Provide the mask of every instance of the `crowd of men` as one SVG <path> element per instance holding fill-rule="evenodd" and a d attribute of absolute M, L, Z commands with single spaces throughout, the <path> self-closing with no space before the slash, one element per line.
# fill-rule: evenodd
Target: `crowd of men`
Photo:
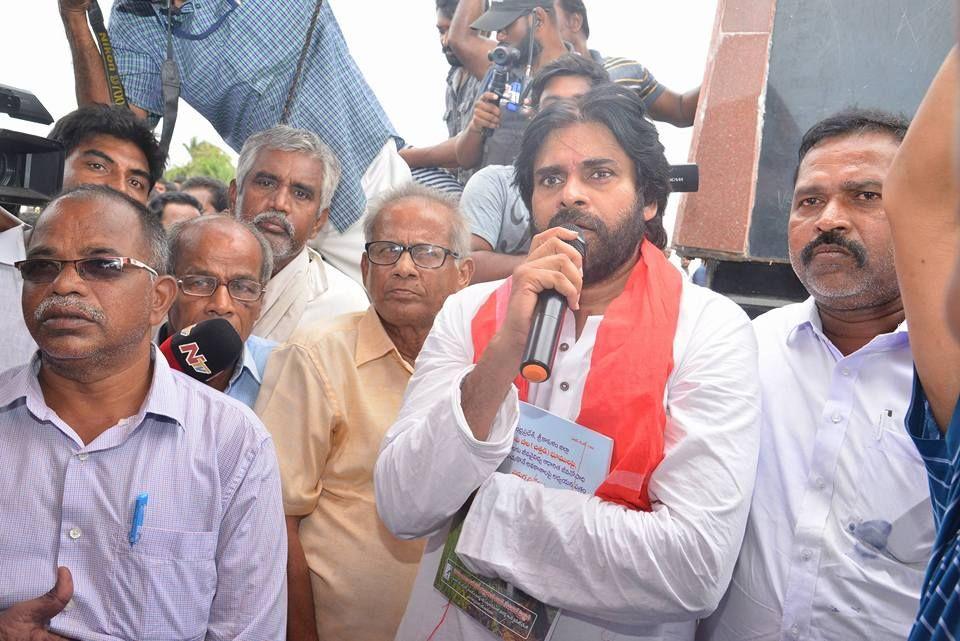
<path fill-rule="evenodd" d="M 131 107 L 107 106 L 109 94 L 84 13 L 88 0 L 59 0 L 76 67 L 79 108 L 59 120 L 49 135 L 66 149 L 63 187 L 31 226 L 0 209 L 0 536 L 0 641 L 196 639 L 401 641 L 513 639 L 510 629 L 488 626 L 433 587 L 452 526 L 460 529 L 456 552 L 465 566 L 561 610 L 551 625 L 552 640 L 952 640 L 960 635 L 960 417 L 960 291 L 960 176 L 953 161 L 960 65 L 951 51 L 913 121 L 878 110 L 842 108 L 807 131 L 800 144 L 787 229 L 791 264 L 810 297 L 750 320 L 734 302 L 694 283 L 668 261 L 664 218 L 671 170 L 651 118 L 690 126 L 700 90 L 679 94 L 661 86 L 641 64 L 588 48 L 589 24 L 583 0 L 436 0 L 437 26 L 448 62 L 447 140 L 431 147 L 404 147 L 357 69 L 327 3 L 319 7 L 315 53 L 303 72 L 287 124 L 277 125 L 300 47 L 280 27 L 310 17 L 313 3 L 247 4 L 174 0 L 172 14 L 151 3 L 116 3 L 110 30 Z M 236 178 L 228 185 L 196 178 L 174 189 L 161 180 L 165 159 L 149 122 L 162 112 L 159 77 L 169 16 L 174 20 L 185 96 L 240 151 Z M 613 439 L 609 473 L 594 495 L 549 488 L 498 470 L 513 448 L 522 406 L 533 405 Z M 551 377 L 536 384 L 517 375 L 541 293 L 551 289 L 567 302 Z M 227 367 L 215 372 L 197 344 L 183 352 L 198 376 L 186 376 L 159 348 L 216 319 L 243 344 Z M 489 53 L 498 43 L 515 47 L 534 74 L 520 110 L 507 109 L 490 89 Z M 270 43 L 269 49 L 229 36 L 221 23 Z"/>

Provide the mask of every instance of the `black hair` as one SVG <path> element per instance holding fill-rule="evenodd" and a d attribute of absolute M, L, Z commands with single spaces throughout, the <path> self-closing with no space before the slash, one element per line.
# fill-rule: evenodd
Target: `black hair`
<path fill-rule="evenodd" d="M 519 189 L 523 201 L 531 213 L 534 185 L 535 161 L 544 143 L 552 132 L 578 124 L 597 123 L 607 128 L 633 163 L 639 203 L 645 206 L 656 203 L 657 209 L 656 215 L 646 223 L 646 238 L 663 250 L 669 241 L 663 223 L 663 216 L 670 191 L 670 168 L 654 125 L 644 117 L 645 110 L 642 102 L 635 92 L 614 84 L 599 86 L 576 100 L 562 100 L 549 105 L 534 117 L 524 131 L 519 154 L 515 161 L 514 185 Z"/>
<path fill-rule="evenodd" d="M 832 115 L 814 124 L 802 137 L 798 154 L 798 163 L 794 175 L 794 184 L 798 177 L 800 164 L 811 149 L 828 139 L 852 135 L 861 135 L 871 133 L 887 134 L 899 143 L 903 141 L 911 121 L 904 116 L 878 110 L 851 108 Z"/>
<path fill-rule="evenodd" d="M 569 53 L 561 56 L 543 67 L 532 79 L 529 86 L 529 95 L 534 108 L 538 107 L 543 91 L 550 82 L 556 78 L 560 77 L 577 76 L 587 78 L 592 88 L 611 81 L 609 73 L 600 65 L 591 59 L 574 53 Z"/>
<path fill-rule="evenodd" d="M 452 20 L 453 17 L 459 2 L 459 0 L 436 0 L 436 9 L 445 17 Z"/>
<path fill-rule="evenodd" d="M 95 104 L 82 107 L 66 115 L 56 122 L 47 138 L 63 143 L 67 157 L 80 145 L 95 135 L 108 135 L 129 142 L 141 150 L 148 164 L 150 185 L 151 189 L 162 176 L 166 160 L 157 140 L 149 126 L 128 109 L 124 107 Z"/>
<path fill-rule="evenodd" d="M 583 33 L 584 37 L 589 38 L 590 34 L 589 22 L 585 6 L 583 0 L 560 0 L 560 4 L 564 11 L 564 12 L 581 16 L 582 20 L 581 32 Z"/>
<path fill-rule="evenodd" d="M 212 203 L 217 212 L 221 212 L 229 209 L 228 190 L 227 185 L 223 182 L 215 178 L 204 176 L 195 176 L 189 178 L 181 184 L 180 190 L 184 191 L 195 188 L 208 190 L 211 194 Z"/>
<path fill-rule="evenodd" d="M 177 204 L 188 205 L 196 208 L 198 212 L 202 212 L 202 205 L 196 198 L 186 193 L 177 191 L 173 191 L 155 195 L 148 201 L 147 206 L 148 210 L 156 216 L 158 220 L 162 220 L 163 211 L 168 204 Z"/>
<path fill-rule="evenodd" d="M 160 274 L 166 273 L 167 255 L 167 249 L 166 232 L 159 220 L 145 205 L 126 194 L 104 185 L 92 184 L 84 184 L 63 191 L 51 200 L 44 208 L 37 220 L 38 224 L 42 221 L 44 214 L 61 201 L 70 198 L 102 198 L 132 209 L 139 220 L 144 241 L 147 246 L 149 255 L 146 261 L 150 266 Z"/>

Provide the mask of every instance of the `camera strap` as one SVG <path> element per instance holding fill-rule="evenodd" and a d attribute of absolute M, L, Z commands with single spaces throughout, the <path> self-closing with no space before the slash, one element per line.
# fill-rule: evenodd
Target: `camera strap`
<path fill-rule="evenodd" d="M 297 92 L 305 61 L 313 36 L 322 6 L 324 0 L 317 0 L 312 18 L 308 28 L 298 61 L 295 73 L 290 86 L 279 124 L 288 124 L 291 113 L 293 102 Z"/>
<path fill-rule="evenodd" d="M 94 0 L 87 9 L 87 17 L 96 38 L 105 73 L 112 102 L 119 106 L 126 106 L 127 102 L 122 82 L 116 62 L 113 49 L 98 1 Z"/>
<path fill-rule="evenodd" d="M 181 82 L 179 72 L 173 54 L 173 35 L 172 2 L 167 2 L 167 47 L 166 58 L 161 67 L 161 74 L 163 109 L 162 119 L 163 123 L 160 144 L 161 153 L 166 157 L 168 153 L 178 114 L 178 104 L 181 88 Z"/>

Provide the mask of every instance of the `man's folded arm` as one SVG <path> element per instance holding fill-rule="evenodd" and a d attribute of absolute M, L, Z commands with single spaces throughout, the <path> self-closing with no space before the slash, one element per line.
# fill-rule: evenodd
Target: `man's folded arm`
<path fill-rule="evenodd" d="M 666 457 L 654 473 L 649 487 L 655 510 L 644 513 L 565 490 L 553 490 L 498 473 L 481 487 L 465 522 L 457 552 L 481 573 L 496 575 L 549 604 L 587 616 L 630 624 L 687 621 L 708 615 L 715 609 L 728 585 L 742 542 L 756 470 L 759 420 L 755 337 L 745 317 L 738 323 L 708 328 L 699 325 L 692 341 L 700 344 L 679 363 L 669 389 Z"/>
<path fill-rule="evenodd" d="M 470 335 L 464 335 L 461 306 L 451 304 L 459 296 L 449 299 L 439 314 L 418 358 L 415 372 L 408 385 L 402 409 L 397 420 L 386 434 L 374 472 L 377 508 L 382 521 L 399 538 L 417 538 L 437 531 L 463 505 L 474 491 L 497 469 L 511 449 L 514 429 L 518 418 L 518 403 L 516 389 L 512 388 L 502 403 L 486 442 L 475 439 L 463 415 L 460 398 L 460 382 L 472 369 L 472 351 Z"/>

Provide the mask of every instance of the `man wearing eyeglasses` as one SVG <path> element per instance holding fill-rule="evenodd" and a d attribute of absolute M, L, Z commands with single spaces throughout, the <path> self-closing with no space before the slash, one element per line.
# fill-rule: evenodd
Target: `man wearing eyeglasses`
<path fill-rule="evenodd" d="M 333 639 L 392 640 L 406 604 L 423 550 L 423 541 L 400 541 L 389 533 L 378 518 L 374 504 L 372 473 L 381 439 L 397 415 L 413 365 L 436 316 L 448 296 L 468 285 L 472 271 L 467 224 L 448 196 L 413 183 L 374 202 L 365 224 L 366 251 L 360 263 L 372 305 L 366 312 L 343 316 L 321 327 L 300 332 L 271 355 L 256 410 L 274 436 L 281 465 L 289 544 L 288 587 L 291 618 L 288 639 Z"/>
<path fill-rule="evenodd" d="M 284 560 L 286 547 L 277 464 L 271 437 L 250 409 L 171 369 L 151 342 L 151 327 L 163 319 L 176 294 L 176 282 L 166 272 L 167 237 L 159 221 L 134 199 L 103 186 L 82 186 L 59 196 L 41 215 L 27 247 L 27 258 L 16 265 L 23 277 L 23 317 L 40 350 L 30 363 L 0 374 L 0 635 L 4 641 L 48 640 L 239 639 L 280 641 L 286 625 Z"/>
<path fill-rule="evenodd" d="M 273 259 L 270 244 L 257 229 L 229 216 L 212 214 L 178 224 L 169 232 L 169 251 L 168 272 L 177 279 L 178 294 L 168 313 L 168 323 L 161 328 L 158 343 L 187 327 L 211 318 L 223 318 L 229 321 L 244 342 L 243 352 L 235 367 L 215 375 L 205 383 L 252 408 L 256 400 L 269 356 L 276 346 L 275 342 L 253 335 L 252 331 L 260 312 L 266 284 L 270 277 Z"/>

